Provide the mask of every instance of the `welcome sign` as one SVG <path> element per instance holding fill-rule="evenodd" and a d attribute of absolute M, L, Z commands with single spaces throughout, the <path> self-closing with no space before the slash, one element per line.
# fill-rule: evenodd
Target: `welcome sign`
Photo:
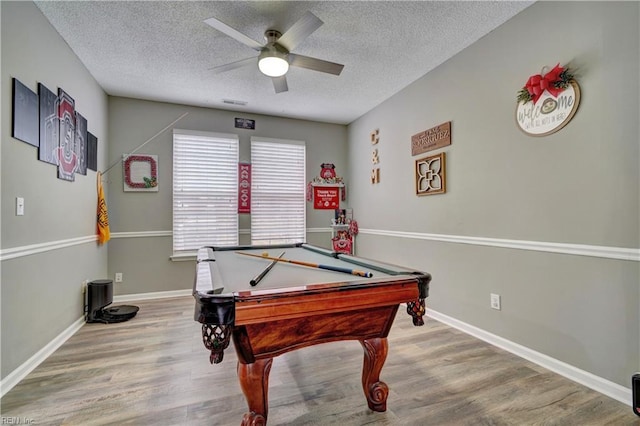
<path fill-rule="evenodd" d="M 573 117 L 578 107 L 580 99 L 580 93 L 578 84 L 573 82 L 565 90 L 556 97 L 545 91 L 536 103 L 532 102 L 528 102 L 525 104 L 518 104 L 516 111 L 516 118 L 519 128 L 526 133 L 535 136 L 544 136 L 556 132 L 566 126 Z"/>
<path fill-rule="evenodd" d="M 518 126 L 524 133 L 534 136 L 545 136 L 558 131 L 568 124 L 575 114 L 578 108 L 580 100 L 580 90 L 579 86 L 570 70 L 557 64 L 554 68 L 547 72 L 543 72 L 548 67 L 544 67 L 541 73 L 530 76 L 525 85 L 518 93 L 517 100 L 516 114 L 515 118 Z"/>

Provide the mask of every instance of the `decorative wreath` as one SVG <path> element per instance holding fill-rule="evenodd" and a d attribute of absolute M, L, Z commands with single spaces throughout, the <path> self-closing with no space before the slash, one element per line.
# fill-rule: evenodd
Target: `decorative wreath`
<path fill-rule="evenodd" d="M 555 97 L 569 86 L 574 76 L 568 68 L 564 68 L 557 64 L 553 69 L 544 75 L 538 74 L 532 75 L 528 80 L 524 87 L 518 92 L 517 101 L 524 103 L 531 101 L 535 104 L 545 90 Z"/>
<path fill-rule="evenodd" d="M 145 155 L 129 155 L 124 162 L 125 180 L 126 185 L 131 188 L 144 189 L 155 187 L 158 185 L 157 180 L 157 163 L 153 157 Z M 131 162 L 148 162 L 150 166 L 150 177 L 143 177 L 143 182 L 135 182 L 131 180 Z"/>

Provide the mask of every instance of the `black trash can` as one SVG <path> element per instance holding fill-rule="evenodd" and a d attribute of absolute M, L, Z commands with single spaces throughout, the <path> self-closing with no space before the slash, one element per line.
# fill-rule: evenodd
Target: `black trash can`
<path fill-rule="evenodd" d="M 85 314 L 86 322 L 91 323 L 97 322 L 106 323 L 113 323 L 126 321 L 134 317 L 140 309 L 136 306 L 125 305 L 106 308 L 113 302 L 113 280 L 104 279 L 102 280 L 94 280 L 87 284 Z"/>

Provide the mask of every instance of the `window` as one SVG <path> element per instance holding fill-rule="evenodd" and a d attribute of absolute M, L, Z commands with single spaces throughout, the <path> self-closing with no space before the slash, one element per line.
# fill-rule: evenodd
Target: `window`
<path fill-rule="evenodd" d="M 196 250 L 204 245 L 238 245 L 237 184 L 237 167 L 239 155 L 239 144 L 237 135 L 202 132 L 175 129 L 173 136 L 173 247 L 174 253 Z"/>
<path fill-rule="evenodd" d="M 252 188 L 251 227 L 252 244 L 268 244 L 304 242 L 306 237 L 305 165 L 305 142 L 251 137 Z"/>

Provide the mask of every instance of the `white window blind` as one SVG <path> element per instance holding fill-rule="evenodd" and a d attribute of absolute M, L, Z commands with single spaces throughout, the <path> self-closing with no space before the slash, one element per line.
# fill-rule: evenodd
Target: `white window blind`
<path fill-rule="evenodd" d="M 173 138 L 173 252 L 191 251 L 206 245 L 238 245 L 237 184 L 237 168 L 239 156 L 239 144 L 237 135 L 174 129 Z"/>
<path fill-rule="evenodd" d="M 306 152 L 304 142 L 251 137 L 252 186 L 251 229 L 252 244 L 269 244 L 305 242 L 306 236 L 305 163 Z"/>

